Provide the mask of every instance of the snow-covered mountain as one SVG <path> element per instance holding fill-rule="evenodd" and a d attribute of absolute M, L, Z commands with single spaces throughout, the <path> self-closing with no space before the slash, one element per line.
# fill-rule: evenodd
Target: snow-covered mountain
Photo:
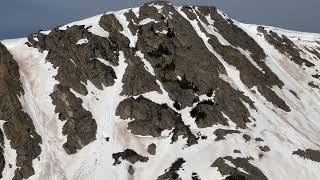
<path fill-rule="evenodd" d="M 229 18 L 222 12 L 213 7 L 174 6 L 166 2 L 149 2 L 141 7 L 111 12 L 46 31 L 35 33 L 26 38 L 0 41 L 0 118 L 1 122 L 0 145 L 0 171 L 3 180 L 105 180 L 245 180 L 293 180 L 320 179 L 320 34 L 295 32 L 271 27 L 244 24 Z"/>

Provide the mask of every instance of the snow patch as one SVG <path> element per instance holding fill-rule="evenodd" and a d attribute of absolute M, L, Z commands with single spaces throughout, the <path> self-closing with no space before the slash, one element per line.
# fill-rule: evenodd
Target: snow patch
<path fill-rule="evenodd" d="M 83 38 L 83 39 L 78 40 L 76 44 L 76 45 L 80 45 L 88 43 L 88 39 L 87 38 Z"/>
<path fill-rule="evenodd" d="M 162 9 L 164 6 L 157 4 L 153 3 L 149 6 L 151 6 L 155 7 L 158 11 L 158 13 L 162 14 L 163 10 Z"/>
<path fill-rule="evenodd" d="M 0 120 L 0 128 L 3 133 L 4 142 L 4 146 L 1 148 L 3 148 L 3 152 L 2 152 L 4 157 L 5 163 L 4 169 L 2 173 L 2 176 L 8 180 L 13 178 L 15 174 L 14 171 L 17 167 L 16 166 L 16 159 L 17 155 L 16 150 L 12 149 L 11 144 L 10 146 L 10 141 L 6 136 L 4 132 L 3 124 L 6 122 L 2 120 Z"/>
<path fill-rule="evenodd" d="M 144 54 L 141 53 L 141 51 L 137 51 L 136 54 L 139 58 L 140 56 L 141 61 L 144 63 L 144 67 L 151 75 L 155 76 L 155 73 L 153 68 L 149 61 L 148 61 L 144 58 Z"/>
<path fill-rule="evenodd" d="M 115 12 L 114 14 L 117 19 L 122 26 L 123 27 L 123 31 L 121 31 L 122 34 L 128 38 L 130 42 L 129 47 L 134 48 L 136 45 L 136 41 L 137 43 L 138 38 L 137 34 L 133 35 L 133 34 L 129 28 L 129 23 L 126 18 L 123 11 L 117 11 L 119 12 Z"/>
<path fill-rule="evenodd" d="M 142 20 L 139 22 L 139 25 L 144 25 L 152 22 L 156 23 L 159 22 L 151 18 L 147 18 Z"/>
<path fill-rule="evenodd" d="M 89 29 L 87 30 L 93 34 L 103 37 L 109 37 L 109 32 L 105 31 L 104 29 L 100 27 L 99 22 L 103 14 L 101 14 L 96 16 L 82 20 L 70 23 L 59 28 L 61 30 L 65 30 L 69 27 L 76 25 L 84 25 L 86 29 L 87 28 Z"/>

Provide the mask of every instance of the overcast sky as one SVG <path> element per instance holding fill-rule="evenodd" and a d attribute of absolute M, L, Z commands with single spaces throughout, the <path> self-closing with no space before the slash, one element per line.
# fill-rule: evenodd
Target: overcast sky
<path fill-rule="evenodd" d="M 40 30 L 50 29 L 58 25 L 61 25 L 112 10 L 117 10 L 125 8 L 137 6 L 149 1 L 145 0 L 1 0 L 0 7 L 0 39 L 24 37 L 33 32 Z M 171 3 L 178 5 L 184 4 L 205 5 L 215 6 L 227 13 L 231 17 L 241 22 L 259 24 L 270 25 L 295 30 L 312 32 L 316 32 L 320 33 L 320 0 L 175 0 Z"/>

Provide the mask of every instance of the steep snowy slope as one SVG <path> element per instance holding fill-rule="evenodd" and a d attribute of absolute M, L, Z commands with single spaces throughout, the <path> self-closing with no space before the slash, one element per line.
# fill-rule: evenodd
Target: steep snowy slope
<path fill-rule="evenodd" d="M 214 7 L 194 7 L 190 6 L 176 7 L 167 2 L 150 2 L 137 8 L 111 12 L 56 28 L 51 31 L 34 33 L 27 38 L 1 41 L 0 52 L 0 98 L 1 142 L 0 171 L 4 180 L 19 179 L 45 180 L 176 180 L 209 180 L 213 179 L 246 180 L 320 179 L 320 34 L 294 32 L 272 27 L 243 24 L 229 18 Z"/>

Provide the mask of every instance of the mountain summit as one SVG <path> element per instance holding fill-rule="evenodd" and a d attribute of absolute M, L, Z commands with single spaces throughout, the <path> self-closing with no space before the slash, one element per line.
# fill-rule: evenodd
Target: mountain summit
<path fill-rule="evenodd" d="M 46 31 L 35 33 L 26 38 L 1 41 L 0 48 L 0 173 L 3 180 L 105 180 L 283 180 L 320 179 L 320 34 L 295 32 L 272 27 L 244 24 L 231 19 L 214 7 L 174 6 L 167 2 L 156 1 L 148 3 L 140 7 L 107 13 Z"/>

